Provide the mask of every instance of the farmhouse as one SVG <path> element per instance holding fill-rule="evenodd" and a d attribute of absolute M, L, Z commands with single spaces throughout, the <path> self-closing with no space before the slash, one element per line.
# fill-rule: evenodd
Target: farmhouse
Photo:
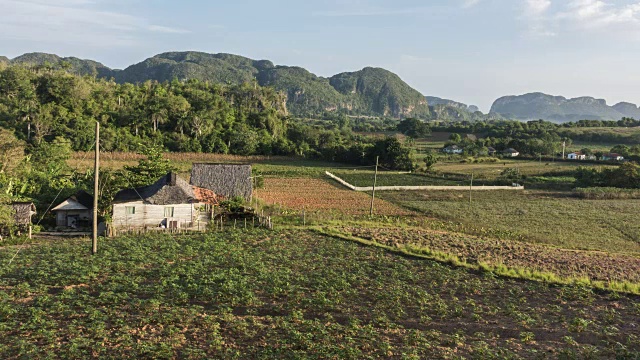
<path fill-rule="evenodd" d="M 616 153 L 610 153 L 606 154 L 603 154 L 601 158 L 601 160 L 606 161 L 623 161 L 624 159 L 625 158 L 621 155 Z"/>
<path fill-rule="evenodd" d="M 252 197 L 253 185 L 252 170 L 251 165 L 233 164 L 194 164 L 192 170 L 190 183 L 194 186 L 206 189 L 213 191 L 217 195 L 228 199 L 239 196 L 249 201 Z"/>
<path fill-rule="evenodd" d="M 443 152 L 449 154 L 462 154 L 464 150 L 463 149 L 456 145 L 452 145 L 443 149 Z"/>
<path fill-rule="evenodd" d="M 112 226 L 113 230 L 124 229 L 164 228 L 181 229 L 204 229 L 211 219 L 212 207 L 218 204 L 218 197 L 213 191 L 191 185 L 186 181 L 180 178 L 174 173 L 169 173 L 161 178 L 151 185 L 134 189 L 126 189 L 117 193 L 113 202 Z"/>
<path fill-rule="evenodd" d="M 507 148 L 509 149 L 505 149 L 502 153 L 505 157 L 517 157 L 520 155 L 519 151 L 516 150 L 512 148 Z"/>
<path fill-rule="evenodd" d="M 587 159 L 587 155 L 582 153 L 583 152 L 576 152 L 568 154 L 567 159 L 570 160 L 585 160 Z"/>
<path fill-rule="evenodd" d="M 496 154 L 497 152 L 497 150 L 496 149 L 492 147 L 488 147 L 487 149 L 488 153 L 488 155 L 492 156 Z"/>
<path fill-rule="evenodd" d="M 56 226 L 60 228 L 69 228 L 73 229 L 89 227 L 93 217 L 93 196 L 84 191 L 80 191 L 70 197 L 54 208 L 51 211 L 56 214 Z"/>

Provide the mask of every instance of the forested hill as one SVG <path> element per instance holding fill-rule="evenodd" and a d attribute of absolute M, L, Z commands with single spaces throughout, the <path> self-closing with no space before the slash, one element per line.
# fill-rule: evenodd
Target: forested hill
<path fill-rule="evenodd" d="M 640 119 L 640 109 L 635 104 L 627 103 L 620 103 L 613 106 L 608 106 L 605 100 L 588 97 L 582 97 L 570 99 L 560 96 L 554 96 L 541 93 L 531 93 L 518 96 L 508 96 L 498 99 L 493 105 L 491 111 L 511 119 L 524 120 L 533 120 L 542 119 L 557 122 L 570 122 L 582 120 L 619 120 L 624 117 Z"/>
<path fill-rule="evenodd" d="M 155 56 L 122 70 L 114 70 L 94 61 L 75 58 L 62 58 L 55 55 L 38 53 L 26 54 L 14 59 L 9 63 L 61 68 L 78 75 L 94 75 L 101 78 L 113 78 L 119 83 L 141 83 L 148 80 L 165 81 L 195 79 L 214 83 L 238 85 L 247 82 L 257 81 L 259 85 L 272 87 L 287 94 L 288 107 L 292 114 L 299 116 L 311 116 L 343 109 L 352 115 L 361 115 L 429 118 L 430 112 L 426 99 L 419 92 L 412 88 L 395 74 L 381 68 L 368 68 L 355 72 L 338 74 L 330 78 L 319 77 L 300 67 L 278 66 L 267 60 L 254 60 L 240 56 L 228 54 L 212 54 L 196 52 L 171 52 Z"/>

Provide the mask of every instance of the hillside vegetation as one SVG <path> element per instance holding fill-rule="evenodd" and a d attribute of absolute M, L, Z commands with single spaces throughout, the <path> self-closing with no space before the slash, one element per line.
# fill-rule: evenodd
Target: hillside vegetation
<path fill-rule="evenodd" d="M 301 116 L 314 115 L 341 110 L 351 114 L 397 117 L 413 116 L 427 118 L 430 114 L 427 102 L 423 96 L 404 82 L 396 75 L 386 70 L 377 68 L 367 68 L 356 72 L 339 74 L 329 79 L 317 76 L 300 67 L 276 66 L 269 60 L 254 60 L 233 54 L 211 54 L 196 52 L 169 52 L 152 57 L 122 70 L 113 70 L 97 62 L 72 58 L 62 58 L 55 55 L 38 53 L 26 54 L 10 61 L 14 64 L 62 67 L 75 74 L 82 75 L 93 75 L 106 79 L 114 78 L 117 83 L 142 83 L 148 80 L 163 82 L 175 80 L 189 80 L 194 79 L 205 82 L 238 85 L 248 82 L 257 81 L 259 85 L 272 87 L 287 94 L 289 107 L 294 114 Z"/>

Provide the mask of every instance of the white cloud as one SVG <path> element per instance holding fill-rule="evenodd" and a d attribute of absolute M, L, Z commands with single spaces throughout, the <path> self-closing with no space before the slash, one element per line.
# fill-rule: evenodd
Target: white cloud
<path fill-rule="evenodd" d="M 151 25 L 146 28 L 150 31 L 155 32 L 156 32 L 172 34 L 183 34 L 190 33 L 191 31 L 183 29 L 170 27 L 155 25 Z"/>
<path fill-rule="evenodd" d="M 546 16 L 552 4 L 551 0 L 524 0 L 524 20 L 528 25 L 527 36 L 534 38 L 546 38 L 555 36 L 558 34 L 552 29 L 553 25 Z"/>
<path fill-rule="evenodd" d="M 477 5 L 482 1 L 480 0 L 465 0 L 463 3 L 462 7 L 465 8 L 469 8 L 473 7 Z"/>
<path fill-rule="evenodd" d="M 588 28 L 607 28 L 615 26 L 630 27 L 635 30 L 640 30 L 640 2 L 635 3 L 622 6 L 599 0 L 573 0 L 567 5 L 567 10 L 558 14 L 559 19 L 565 21 L 570 21 L 577 25 Z"/>
<path fill-rule="evenodd" d="M 554 3 L 550 0 L 524 0 L 524 18 L 529 24 L 528 34 L 534 37 L 545 37 L 554 36 L 558 33 L 576 31 L 593 31 L 610 34 L 616 33 L 619 35 L 640 37 L 640 0 L 624 5 L 616 4 L 603 0 L 570 0 L 562 4 Z"/>
<path fill-rule="evenodd" d="M 401 15 L 408 15 L 416 13 L 417 9 L 409 8 L 401 9 L 397 9 L 374 7 L 369 8 L 351 9 L 329 11 L 322 11 L 313 13 L 315 16 L 334 17 L 355 17 L 378 16 Z"/>
<path fill-rule="evenodd" d="M 155 32 L 181 34 L 188 32 L 186 30 L 151 24 L 147 19 L 117 12 L 101 10 L 97 1 L 93 0 L 56 0 L 55 2 L 42 0 L 0 0 L 0 40 L 16 40 L 40 42 L 50 44 L 61 43 L 99 47 L 132 46 L 137 43 L 137 37 L 144 32 Z"/>
<path fill-rule="evenodd" d="M 526 11 L 528 15 L 533 16 L 539 16 L 545 13 L 550 7 L 552 5 L 551 0 L 526 0 Z"/>

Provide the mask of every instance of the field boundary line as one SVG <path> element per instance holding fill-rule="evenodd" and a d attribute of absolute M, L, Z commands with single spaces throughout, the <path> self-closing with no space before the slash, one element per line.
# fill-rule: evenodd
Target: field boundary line
<path fill-rule="evenodd" d="M 482 191 L 503 190 L 520 191 L 525 190 L 525 186 L 468 186 L 461 185 L 457 186 L 376 186 L 375 191 L 410 191 L 435 190 L 474 191 Z M 358 187 L 351 184 L 328 171 L 324 173 L 331 178 L 337 181 L 346 187 L 354 191 L 361 192 L 369 192 L 375 189 L 372 187 Z"/>
<path fill-rule="evenodd" d="M 599 290 L 614 293 L 621 293 L 640 296 L 640 284 L 626 281 L 605 281 L 574 277 L 560 276 L 551 271 L 543 271 L 522 267 L 510 267 L 503 264 L 486 262 L 470 263 L 459 259 L 456 255 L 445 252 L 435 251 L 427 247 L 421 248 L 416 248 L 409 246 L 394 247 L 379 243 L 374 240 L 368 240 L 342 232 L 330 227 L 315 226 L 309 229 L 318 234 L 356 243 L 365 246 L 377 248 L 402 256 L 406 256 L 421 260 L 433 261 L 457 268 L 490 273 L 505 278 L 566 286 L 585 286 L 595 290 Z"/>

